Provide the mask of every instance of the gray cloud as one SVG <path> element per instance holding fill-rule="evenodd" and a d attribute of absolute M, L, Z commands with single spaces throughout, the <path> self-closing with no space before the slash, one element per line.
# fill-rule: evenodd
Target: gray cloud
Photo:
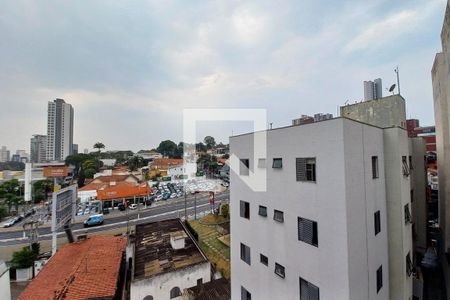
<path fill-rule="evenodd" d="M 45 132 L 46 102 L 61 96 L 75 107 L 75 139 L 82 149 L 101 139 L 111 149 L 136 149 L 153 147 L 163 138 L 181 139 L 182 108 L 240 107 L 267 108 L 269 119 L 277 126 L 288 124 L 292 118 L 304 113 L 327 112 L 336 113 L 337 106 L 348 100 L 359 100 L 362 96 L 362 81 L 382 76 L 386 85 L 394 81 L 393 67 L 399 63 L 402 74 L 402 91 L 408 102 L 408 112 L 426 124 L 433 124 L 432 95 L 430 73 L 434 53 L 439 50 L 439 37 L 446 2 L 439 0 L 388 1 L 378 0 L 367 3 L 355 0 L 337 1 L 285 1 L 280 2 L 266 1 L 190 1 L 188 6 L 185 1 L 140 1 L 131 3 L 106 1 L 43 1 L 38 3 L 26 1 L 1 1 L 0 6 L 0 35 L 2 39 L 0 50 L 0 143 L 13 148 L 28 148 L 31 134 Z M 203 126 L 201 135 L 212 134 L 225 141 L 234 126 L 226 126 Z M 244 130 L 243 126 L 235 125 L 235 131 Z"/>

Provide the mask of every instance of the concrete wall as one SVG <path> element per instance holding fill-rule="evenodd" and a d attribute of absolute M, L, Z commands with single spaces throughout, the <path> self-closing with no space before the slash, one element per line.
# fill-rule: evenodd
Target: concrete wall
<path fill-rule="evenodd" d="M 384 129 L 384 156 L 386 183 L 386 193 L 389 240 L 390 292 L 390 299 L 399 299 L 409 300 L 412 295 L 412 278 L 406 274 L 406 256 L 409 251 L 412 259 L 413 256 L 412 245 L 412 224 L 405 224 L 404 210 L 404 206 L 410 202 L 410 176 L 403 176 L 402 156 L 409 156 L 408 138 L 406 130 L 399 128 Z"/>
<path fill-rule="evenodd" d="M 11 298 L 10 283 L 9 270 L 4 262 L 0 262 L 0 299 L 5 300 L 10 300 Z"/>
<path fill-rule="evenodd" d="M 397 127 L 406 128 L 406 119 L 405 100 L 399 95 L 394 95 L 374 100 L 366 101 L 350 105 L 342 106 L 340 109 L 340 113 L 341 117 L 349 118 L 373 125 L 383 128 L 396 126 Z"/>
<path fill-rule="evenodd" d="M 271 130 L 267 134 L 267 147 L 266 168 L 258 168 L 256 164 L 258 158 L 253 157 L 253 134 L 232 137 L 230 141 L 231 154 L 250 160 L 250 169 L 255 172 L 267 172 L 267 192 L 255 193 L 246 186 L 237 173 L 231 172 L 231 241 L 232 299 L 240 299 L 241 285 L 252 294 L 252 299 L 299 299 L 299 277 L 319 286 L 321 299 L 388 299 L 389 291 L 388 281 L 387 239 L 384 189 L 376 189 L 384 185 L 384 176 L 380 175 L 379 182 L 369 182 L 370 188 L 364 189 L 364 183 L 370 175 L 371 155 L 363 149 L 371 149 L 380 155 L 380 165 L 382 165 L 382 130 L 345 119 L 341 118 L 317 123 Z M 296 157 L 316 157 L 317 182 L 296 182 L 295 161 Z M 310 219 L 318 222 L 318 248 L 298 240 L 297 217 Z M 382 212 L 382 232 L 374 237 L 373 210 L 378 207 Z M 383 263 L 385 284 L 380 292 L 376 293 L 376 269 Z M 240 259 L 240 242 L 251 248 L 251 266 Z M 240 217 L 239 200 L 249 201 L 250 205 L 250 220 Z M 275 262 L 285 266 L 285 279 L 274 274 Z M 280 223 L 273 220 L 274 209 L 284 211 L 284 222 Z M 283 158 L 283 169 L 272 169 L 273 158 Z M 267 207 L 268 217 L 258 215 L 259 204 Z M 260 254 L 267 255 L 269 262 L 268 267 L 260 263 Z"/>
<path fill-rule="evenodd" d="M 155 299 L 161 300 L 170 299 L 170 292 L 172 288 L 177 287 L 183 292 L 183 290 L 197 285 L 197 280 L 202 279 L 204 283 L 209 282 L 211 277 L 211 267 L 209 262 L 205 262 L 194 266 L 162 274 L 146 279 L 136 280 L 132 281 L 130 289 L 130 300 L 141 300 L 150 295 Z"/>

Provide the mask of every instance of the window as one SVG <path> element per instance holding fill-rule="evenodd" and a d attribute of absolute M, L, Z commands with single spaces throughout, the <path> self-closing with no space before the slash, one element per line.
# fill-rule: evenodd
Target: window
<path fill-rule="evenodd" d="M 262 158 L 258 159 L 258 168 L 266 168 L 266 160 L 265 158 Z"/>
<path fill-rule="evenodd" d="M 299 240 L 314 246 L 318 247 L 318 233 L 317 222 L 303 218 L 298 217 L 298 238 Z"/>
<path fill-rule="evenodd" d="M 274 270 L 275 274 L 276 274 L 282 278 L 285 278 L 285 267 L 277 263 L 275 263 L 275 272 Z"/>
<path fill-rule="evenodd" d="M 153 300 L 153 296 L 149 295 L 147 296 L 146 296 L 142 299 L 145 300 Z"/>
<path fill-rule="evenodd" d="M 379 292 L 383 285 L 383 279 L 382 266 L 381 266 L 377 269 L 376 274 L 376 281 L 377 289 L 377 293 Z"/>
<path fill-rule="evenodd" d="M 413 170 L 412 156 L 409 156 L 409 169 L 412 170 Z"/>
<path fill-rule="evenodd" d="M 267 207 L 265 206 L 261 206 L 260 204 L 259 208 L 259 212 L 258 213 L 260 216 L 267 217 Z"/>
<path fill-rule="evenodd" d="M 250 252 L 250 247 L 246 246 L 245 244 L 241 243 L 240 246 L 240 255 L 241 259 L 249 265 L 251 265 Z"/>
<path fill-rule="evenodd" d="M 316 180 L 316 159 L 314 158 L 296 158 L 296 180 L 299 181 L 310 181 L 315 182 Z"/>
<path fill-rule="evenodd" d="M 262 254 L 260 254 L 260 262 L 266 266 L 268 266 L 268 257 Z"/>
<path fill-rule="evenodd" d="M 243 218 L 250 219 L 250 208 L 249 203 L 250 202 L 240 201 L 240 216 Z"/>
<path fill-rule="evenodd" d="M 202 285 L 203 281 L 203 279 L 201 278 L 199 279 L 197 279 L 197 286 L 198 286 Z"/>
<path fill-rule="evenodd" d="M 411 189 L 410 194 L 410 202 L 412 203 L 414 200 L 414 191 L 415 190 Z"/>
<path fill-rule="evenodd" d="M 249 159 L 240 159 L 240 175 L 243 176 L 248 176 L 249 174 Z"/>
<path fill-rule="evenodd" d="M 373 179 L 377 178 L 379 177 L 378 162 L 378 157 L 376 156 L 372 156 L 372 173 Z"/>
<path fill-rule="evenodd" d="M 246 290 L 245 288 L 241 286 L 241 300 L 251 300 L 251 293 Z"/>
<path fill-rule="evenodd" d="M 405 224 L 412 223 L 412 221 L 409 207 L 409 203 L 407 203 L 404 207 L 405 220 Z"/>
<path fill-rule="evenodd" d="M 413 269 L 412 260 L 411 262 L 410 252 L 408 252 L 408 254 L 406 256 L 406 272 L 408 276 L 411 276 L 414 270 Z"/>
<path fill-rule="evenodd" d="M 274 157 L 273 162 L 272 168 L 282 168 L 282 158 L 275 158 Z"/>
<path fill-rule="evenodd" d="M 374 213 L 374 223 L 375 235 L 377 235 L 381 230 L 380 212 L 380 211 L 378 211 Z"/>
<path fill-rule="evenodd" d="M 273 218 L 275 221 L 283 223 L 284 221 L 284 214 L 283 212 L 278 210 L 274 210 L 274 216 Z"/>
<path fill-rule="evenodd" d="M 181 296 L 181 291 L 179 287 L 175 287 L 171 289 L 170 292 L 170 299 L 171 299 Z"/>
<path fill-rule="evenodd" d="M 307 281 L 302 278 L 300 278 L 300 300 L 319 300 L 319 288 L 313 284 Z"/>
<path fill-rule="evenodd" d="M 403 175 L 405 176 L 409 176 L 409 169 L 408 165 L 407 158 L 406 156 L 402 156 L 402 163 Z"/>

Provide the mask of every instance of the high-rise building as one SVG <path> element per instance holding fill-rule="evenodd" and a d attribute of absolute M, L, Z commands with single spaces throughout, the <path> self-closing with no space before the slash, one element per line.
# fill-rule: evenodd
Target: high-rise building
<path fill-rule="evenodd" d="M 232 298 L 241 299 L 393 299 L 407 300 L 413 298 L 414 258 L 412 230 L 413 222 L 424 232 L 426 225 L 425 214 L 417 216 L 412 212 L 413 205 L 421 200 L 423 210 L 425 195 L 424 142 L 422 138 L 409 139 L 405 127 L 405 100 L 399 95 L 341 107 L 341 117 L 311 124 L 273 129 L 266 132 L 267 145 L 265 157 L 254 157 L 254 133 L 230 137 L 231 167 L 236 171 L 231 173 L 232 188 L 230 196 L 231 204 L 231 270 Z M 255 192 L 247 184 L 262 173 L 266 171 L 266 192 Z M 416 246 L 426 247 L 425 235 L 421 234 Z M 393 106 L 384 107 L 387 102 Z M 371 111 L 375 118 L 366 111 Z"/>
<path fill-rule="evenodd" d="M 382 98 L 382 80 L 379 78 L 372 81 L 364 81 L 364 99 L 365 101 L 377 99 Z"/>
<path fill-rule="evenodd" d="M 449 75 L 450 63 L 450 4 L 448 1 L 443 26 L 441 33 L 442 52 L 436 54 L 432 69 L 432 80 L 436 129 L 436 139 L 439 197 L 439 219 L 441 235 L 440 247 L 439 247 L 443 270 L 447 287 L 447 293 L 450 292 L 450 205 L 450 187 L 449 183 L 450 177 L 450 130 L 449 126 L 450 116 L 450 79 Z"/>
<path fill-rule="evenodd" d="M 47 140 L 47 136 L 43 135 L 35 134 L 30 140 L 30 161 L 33 163 L 40 163 L 45 161 L 46 159 Z"/>
<path fill-rule="evenodd" d="M 5 162 L 10 161 L 10 152 L 7 148 L 6 146 L 2 146 L 0 150 L 0 162 Z"/>
<path fill-rule="evenodd" d="M 72 154 L 78 154 L 78 144 L 73 144 L 73 150 Z"/>
<path fill-rule="evenodd" d="M 64 101 L 63 99 L 57 99 L 51 102 L 48 102 L 48 114 L 47 137 L 47 160 L 53 161 L 56 160 L 62 161 L 69 155 L 73 154 L 73 124 L 74 112 L 72 106 Z"/>

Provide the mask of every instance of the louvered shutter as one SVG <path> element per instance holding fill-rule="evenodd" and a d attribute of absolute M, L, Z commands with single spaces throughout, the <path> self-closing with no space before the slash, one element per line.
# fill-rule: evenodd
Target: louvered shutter
<path fill-rule="evenodd" d="M 312 221 L 305 219 L 299 218 L 298 224 L 298 228 L 299 240 L 303 241 L 310 244 L 313 244 L 313 221 Z"/>
<path fill-rule="evenodd" d="M 296 180 L 299 181 L 306 181 L 306 163 L 307 159 L 305 158 L 296 158 Z"/>

